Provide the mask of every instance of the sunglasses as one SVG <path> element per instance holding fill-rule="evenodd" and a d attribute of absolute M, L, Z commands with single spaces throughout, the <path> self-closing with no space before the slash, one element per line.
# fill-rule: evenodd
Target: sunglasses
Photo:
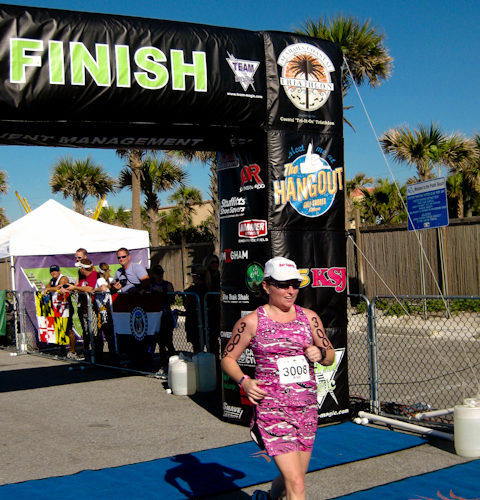
<path fill-rule="evenodd" d="M 292 287 L 295 289 L 299 289 L 300 287 L 300 281 L 297 280 L 281 281 L 272 280 L 268 283 L 279 289 L 286 289 L 290 287 Z"/>
<path fill-rule="evenodd" d="M 117 261 L 118 260 L 126 259 L 127 257 L 127 255 L 118 255 L 117 257 Z"/>
<path fill-rule="evenodd" d="M 84 258 L 81 256 L 75 256 L 75 260 L 81 260 Z"/>

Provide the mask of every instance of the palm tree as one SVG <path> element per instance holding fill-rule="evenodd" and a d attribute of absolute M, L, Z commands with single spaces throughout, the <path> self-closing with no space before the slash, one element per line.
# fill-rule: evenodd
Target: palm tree
<path fill-rule="evenodd" d="M 457 218 L 464 218 L 464 198 L 463 191 L 464 189 L 463 176 L 460 172 L 455 174 L 448 177 L 446 181 L 447 193 L 448 200 L 454 202 L 456 207 L 455 214 Z"/>
<path fill-rule="evenodd" d="M 180 157 L 190 162 L 196 160 L 203 163 L 209 167 L 209 194 L 212 201 L 211 216 L 210 223 L 208 228 L 214 237 L 214 253 L 219 256 L 219 227 L 218 204 L 218 188 L 217 163 L 217 153 L 212 151 L 182 151 L 172 151 L 166 154 Z"/>
<path fill-rule="evenodd" d="M 98 220 L 105 223 L 122 227 L 131 227 L 131 211 L 125 209 L 122 205 L 117 209 L 111 206 L 103 206 L 98 219 Z"/>
<path fill-rule="evenodd" d="M 187 266 L 186 257 L 186 233 L 188 229 L 192 224 L 192 215 L 195 210 L 194 205 L 201 203 L 203 201 L 201 193 L 197 188 L 183 186 L 179 188 L 169 197 L 169 201 L 177 205 L 172 210 L 172 214 L 177 217 L 177 220 L 180 221 L 182 257 L 183 265 L 184 287 L 185 285 L 185 270 Z"/>
<path fill-rule="evenodd" d="M 396 183 L 390 183 L 387 179 L 377 179 L 373 190 L 369 190 L 363 187 L 361 189 L 364 195 L 362 206 L 362 216 L 367 224 L 398 224 L 407 220 L 407 216 L 404 203 L 406 196 L 406 186 L 400 187 L 400 196 Z"/>
<path fill-rule="evenodd" d="M 144 157 L 140 171 L 140 187 L 141 191 L 145 196 L 145 206 L 150 228 L 151 244 L 155 247 L 159 245 L 158 222 L 160 217 L 159 213 L 160 203 L 157 193 L 171 190 L 176 186 L 183 186 L 187 179 L 187 175 L 183 168 L 171 158 L 166 155 L 159 156 L 155 153 Z M 133 178 L 131 169 L 126 168 L 121 171 L 119 178 L 119 184 L 121 188 L 126 187 L 132 187 L 132 180 Z"/>
<path fill-rule="evenodd" d="M 63 157 L 54 165 L 52 174 L 49 183 L 53 193 L 61 192 L 65 199 L 71 196 L 73 200 L 73 206 L 74 210 L 81 214 L 84 214 L 84 204 L 87 197 L 90 196 L 101 197 L 105 195 L 116 191 L 116 182 L 114 178 L 108 175 L 100 165 L 95 165 L 89 156 L 84 160 L 77 159 L 73 161 L 71 157 Z"/>
<path fill-rule="evenodd" d="M 141 220 L 141 172 L 143 156 L 145 155 L 145 151 L 138 149 L 119 149 L 115 151 L 119 157 L 127 161 L 127 168 L 130 169 L 132 177 L 131 187 L 132 195 L 132 227 L 135 229 L 141 229 L 142 225 Z"/>
<path fill-rule="evenodd" d="M 428 128 L 420 124 L 418 130 L 411 130 L 407 127 L 398 127 L 384 132 L 380 138 L 380 143 L 384 152 L 392 155 L 397 162 L 405 162 L 416 167 L 418 180 L 423 181 L 433 178 L 433 168 L 444 166 L 454 170 L 458 169 L 469 162 L 474 155 L 473 143 L 457 133 L 448 136 L 442 132 L 439 126 L 432 123 Z"/>
<path fill-rule="evenodd" d="M 365 173 L 361 172 L 356 174 L 354 178 L 346 181 L 346 212 L 347 218 L 346 223 L 349 222 L 350 217 L 353 210 L 358 214 L 361 203 L 357 202 L 351 197 L 352 193 L 357 190 L 362 190 L 368 184 L 373 183 L 373 178 L 367 177 Z M 356 217 L 356 227 L 358 227 L 359 223 L 358 217 Z"/>
<path fill-rule="evenodd" d="M 8 191 L 9 185 L 8 187 L 7 178 L 7 173 L 4 171 L 0 170 L 0 194 L 6 194 Z"/>
<path fill-rule="evenodd" d="M 7 173 L 4 171 L 0 171 L 0 194 L 5 194 L 8 192 Z M 2 228 L 9 224 L 9 222 L 8 218 L 7 218 L 3 207 L 0 207 L 0 228 Z"/>
<path fill-rule="evenodd" d="M 480 192 L 480 136 L 477 132 L 468 142 L 471 146 L 472 150 L 470 155 L 451 168 L 452 172 L 461 177 L 462 193 L 462 208 L 458 207 L 458 211 L 467 217 L 471 217 L 474 203 Z"/>
<path fill-rule="evenodd" d="M 331 19 L 321 18 L 317 21 L 309 19 L 296 32 L 309 36 L 331 41 L 340 45 L 344 56 L 344 62 L 342 66 L 342 90 L 344 98 L 352 84 L 352 79 L 358 85 L 368 82 L 373 87 L 380 85 L 382 81 L 388 79 L 392 71 L 393 60 L 384 44 L 384 35 L 377 32 L 375 28 L 367 21 L 362 23 L 360 20 L 342 15 Z M 346 123 L 353 127 L 349 121 L 345 119 Z"/>

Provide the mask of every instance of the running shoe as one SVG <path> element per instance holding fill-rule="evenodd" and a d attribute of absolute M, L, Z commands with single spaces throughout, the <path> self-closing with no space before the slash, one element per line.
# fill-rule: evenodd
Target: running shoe
<path fill-rule="evenodd" d="M 166 371 L 162 368 L 160 368 L 156 374 L 156 378 L 157 377 L 163 380 L 167 380 L 168 379 L 168 375 Z"/>
<path fill-rule="evenodd" d="M 253 499 L 251 500 L 270 500 L 271 498 L 268 492 L 261 490 L 255 490 L 251 498 Z"/>

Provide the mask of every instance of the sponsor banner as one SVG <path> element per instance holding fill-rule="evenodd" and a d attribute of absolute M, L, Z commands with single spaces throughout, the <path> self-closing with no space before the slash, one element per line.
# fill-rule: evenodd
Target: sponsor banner
<path fill-rule="evenodd" d="M 61 295 L 56 293 L 44 295 L 39 292 L 35 292 L 35 300 L 37 317 L 38 331 L 38 338 L 39 342 L 62 345 L 69 345 L 69 338 L 67 329 L 69 318 L 69 306 L 68 299 L 69 293 Z"/>
<path fill-rule="evenodd" d="M 343 56 L 339 46 L 328 41 L 310 38 L 299 35 L 281 33 L 265 33 L 266 66 L 269 77 L 269 90 L 274 98 L 268 101 L 274 103 L 271 105 L 268 122 L 270 128 L 295 130 L 302 132 L 309 130 L 319 134 L 327 134 L 342 137 L 343 132 L 342 91 L 342 69 Z"/>
<path fill-rule="evenodd" d="M 162 312 L 164 305 L 164 300 L 162 294 L 119 294 L 113 303 L 112 310 L 112 314 L 114 326 L 114 330 L 117 335 L 130 335 L 137 341 L 141 342 L 148 336 L 153 335 L 158 332 L 160 328 Z"/>
<path fill-rule="evenodd" d="M 268 134 L 270 180 L 269 186 L 270 196 L 270 208 L 269 229 L 287 229 L 320 230 L 325 229 L 344 230 L 344 192 L 345 188 L 343 158 L 343 140 L 332 137 L 301 135 L 271 130 Z"/>

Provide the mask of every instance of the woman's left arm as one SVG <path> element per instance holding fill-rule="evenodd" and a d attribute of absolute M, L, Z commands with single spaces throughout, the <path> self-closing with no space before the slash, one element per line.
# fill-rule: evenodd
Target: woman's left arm
<path fill-rule="evenodd" d="M 305 350 L 305 354 L 311 362 L 318 362 L 326 367 L 334 363 L 335 357 L 335 351 L 325 332 L 325 329 L 321 320 L 317 314 L 313 311 L 308 309 L 304 309 L 305 314 L 306 314 L 310 324 L 314 345 L 308 346 Z"/>

